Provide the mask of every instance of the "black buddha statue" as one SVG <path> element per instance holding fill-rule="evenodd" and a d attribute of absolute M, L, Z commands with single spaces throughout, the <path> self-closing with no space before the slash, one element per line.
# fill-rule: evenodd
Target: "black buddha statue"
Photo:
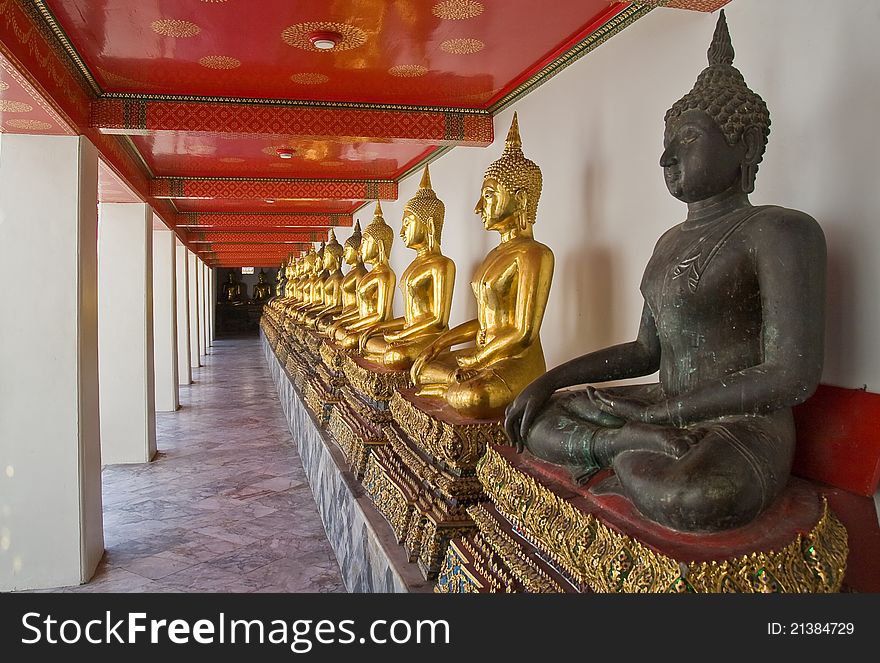
<path fill-rule="evenodd" d="M 787 485 L 796 440 L 791 408 L 813 394 L 822 373 L 826 251 L 824 235 L 816 221 L 804 213 L 775 206 L 751 206 L 749 199 L 769 135 L 770 117 L 764 101 L 747 87 L 741 73 L 733 66 L 734 52 L 722 10 L 709 53 L 709 66 L 701 73 L 693 90 L 667 111 L 662 166 L 669 192 L 688 206 L 686 219 L 666 232 L 658 241 L 640 284 L 644 305 L 637 340 L 593 352 L 554 368 L 528 386 L 506 411 L 505 429 L 514 444 L 547 461 L 569 467 L 576 480 L 585 481 L 603 467 L 615 473 L 592 487 L 592 493 L 624 495 L 647 518 L 678 531 L 718 531 L 744 525 L 761 513 Z M 648 376 L 659 369 L 659 384 L 554 392 L 567 386 Z"/>

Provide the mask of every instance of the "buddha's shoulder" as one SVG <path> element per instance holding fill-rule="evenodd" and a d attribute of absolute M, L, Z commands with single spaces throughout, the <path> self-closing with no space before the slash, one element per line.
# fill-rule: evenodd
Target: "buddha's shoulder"
<path fill-rule="evenodd" d="M 520 255 L 543 259 L 553 259 L 553 252 L 548 246 L 531 238 L 520 238 L 520 239 L 506 243 L 507 249 Z"/>
<path fill-rule="evenodd" d="M 805 242 L 824 242 L 824 234 L 817 220 L 803 211 L 772 205 L 765 205 L 755 207 L 756 212 L 749 223 L 745 224 L 745 229 L 748 234 L 758 238 L 765 238 L 780 236 L 790 241 L 799 239 Z"/>

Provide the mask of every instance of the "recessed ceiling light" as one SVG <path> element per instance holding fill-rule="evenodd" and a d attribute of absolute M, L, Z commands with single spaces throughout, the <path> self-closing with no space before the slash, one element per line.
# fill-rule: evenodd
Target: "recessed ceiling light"
<path fill-rule="evenodd" d="M 273 203 L 277 202 L 274 200 L 276 199 L 268 198 L 264 200 L 266 201 L 264 202 L 269 203 Z"/>
<path fill-rule="evenodd" d="M 343 37 L 341 34 L 331 31 L 316 31 L 309 34 L 309 41 L 314 48 L 321 50 L 332 50 L 342 41 Z"/>
<path fill-rule="evenodd" d="M 277 150 L 278 156 L 283 159 L 292 159 L 294 156 L 294 151 L 291 149 L 282 148 Z"/>

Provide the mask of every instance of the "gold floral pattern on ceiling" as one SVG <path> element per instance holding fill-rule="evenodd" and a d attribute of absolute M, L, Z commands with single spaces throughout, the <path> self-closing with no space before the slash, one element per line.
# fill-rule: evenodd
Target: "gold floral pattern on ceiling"
<path fill-rule="evenodd" d="M 282 40 L 290 46 L 313 52 L 336 52 L 353 49 L 363 45 L 367 40 L 367 32 L 351 24 L 331 22 L 307 22 L 288 26 L 281 34 Z M 324 50 L 316 48 L 310 41 L 309 36 L 315 32 L 335 32 L 342 36 L 342 40 L 331 50 Z"/>
<path fill-rule="evenodd" d="M 22 112 L 29 112 L 33 110 L 33 106 L 23 102 L 8 100 L 0 100 L 0 112 L 17 113 Z"/>
<path fill-rule="evenodd" d="M 425 75 L 428 71 L 427 67 L 415 64 L 404 64 L 402 65 L 398 65 L 391 67 L 388 71 L 389 74 L 396 77 L 419 77 Z"/>
<path fill-rule="evenodd" d="M 219 159 L 220 162 L 230 164 L 244 163 L 246 160 L 242 158 L 238 157 L 223 157 Z"/>
<path fill-rule="evenodd" d="M 484 7 L 482 3 L 475 0 L 444 0 L 432 6 L 432 13 L 439 18 L 447 20 L 462 20 L 472 18 L 480 15 L 484 11 Z"/>
<path fill-rule="evenodd" d="M 201 28 L 197 25 L 189 21 L 177 19 L 162 19 L 151 22 L 151 27 L 154 32 L 163 36 L 179 38 L 183 38 L 195 36 L 201 32 Z"/>
<path fill-rule="evenodd" d="M 291 75 L 291 80 L 296 83 L 306 85 L 317 85 L 326 83 L 330 80 L 328 76 L 323 74 L 310 72 L 304 72 Z"/>
<path fill-rule="evenodd" d="M 4 91 L 8 89 L 9 89 L 9 84 L 4 81 L 0 81 L 0 91 Z"/>
<path fill-rule="evenodd" d="M 26 119 L 10 119 L 5 122 L 6 126 L 18 129 L 29 130 L 46 130 L 51 129 L 55 126 L 50 123 L 38 120 Z"/>
<path fill-rule="evenodd" d="M 221 55 L 211 55 L 209 56 L 205 56 L 199 59 L 198 63 L 205 68 L 223 70 L 233 69 L 241 66 L 241 61 L 233 57 Z"/>
<path fill-rule="evenodd" d="M 471 54 L 479 52 L 485 48 L 485 44 L 481 40 L 470 38 L 458 38 L 445 41 L 440 44 L 441 50 L 453 54 Z"/>

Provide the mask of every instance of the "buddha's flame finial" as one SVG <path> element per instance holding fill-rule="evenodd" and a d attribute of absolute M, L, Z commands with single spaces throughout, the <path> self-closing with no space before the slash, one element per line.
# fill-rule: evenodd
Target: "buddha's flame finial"
<path fill-rule="evenodd" d="M 374 211 L 374 216 L 382 216 L 383 212 L 382 213 L 381 205 L 379 200 L 377 200 L 376 203 L 376 207 Z"/>
<path fill-rule="evenodd" d="M 712 41 L 707 53 L 709 65 L 732 65 L 735 57 L 735 52 L 732 43 L 728 27 L 724 10 L 722 9 L 718 20 L 716 26 Z"/>
<path fill-rule="evenodd" d="M 519 129 L 517 112 L 515 110 L 513 117 L 512 122 L 505 140 L 505 152 L 516 150 L 517 151 L 521 151 L 522 147 L 522 142 Z"/>
<path fill-rule="evenodd" d="M 420 184 L 420 189 L 425 190 L 431 190 L 432 188 L 429 169 L 428 164 L 426 164 L 423 172 Z"/>
<path fill-rule="evenodd" d="M 335 233 L 333 228 L 330 228 L 329 232 L 328 241 L 328 242 L 332 243 L 337 241 L 336 238 Z"/>

